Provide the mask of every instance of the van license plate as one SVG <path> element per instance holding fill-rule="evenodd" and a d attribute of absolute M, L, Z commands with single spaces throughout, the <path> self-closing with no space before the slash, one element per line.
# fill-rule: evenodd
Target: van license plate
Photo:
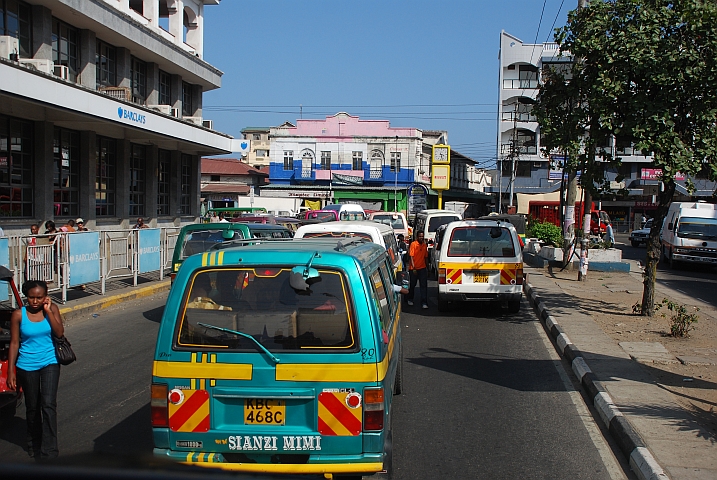
<path fill-rule="evenodd" d="M 285 425 L 286 407 L 284 400 L 266 399 L 246 399 L 244 409 L 244 421 L 245 425 Z"/>
<path fill-rule="evenodd" d="M 488 274 L 484 273 L 474 273 L 473 280 L 474 283 L 488 283 Z"/>

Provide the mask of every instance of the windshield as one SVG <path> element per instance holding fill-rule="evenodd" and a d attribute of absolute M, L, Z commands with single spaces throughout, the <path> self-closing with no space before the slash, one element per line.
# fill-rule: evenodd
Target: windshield
<path fill-rule="evenodd" d="M 253 238 L 292 238 L 291 232 L 287 229 L 276 230 L 260 229 L 262 230 L 254 229 L 250 229 Z"/>
<path fill-rule="evenodd" d="M 351 309 L 343 277 L 339 272 L 320 270 L 320 281 L 313 283 L 308 292 L 297 292 L 289 284 L 290 268 L 257 267 L 207 270 L 197 273 L 190 282 L 176 340 L 177 346 L 200 350 L 210 348 L 256 352 L 255 342 L 228 331 L 240 332 L 250 336 L 269 351 L 280 351 L 324 348 L 331 349 L 350 349 L 356 345 Z"/>
<path fill-rule="evenodd" d="M 225 242 L 232 240 L 245 238 L 240 230 L 233 230 L 233 237 L 228 239 L 224 238 L 223 236 L 227 230 L 219 230 L 196 230 L 187 232 L 182 245 L 180 259 L 185 259 L 194 254 L 206 252 L 216 245 Z"/>
<path fill-rule="evenodd" d="M 361 232 L 308 232 L 304 234 L 303 238 L 342 238 L 357 237 L 365 239 L 369 241 L 373 241 L 370 234 L 365 233 Z"/>
<path fill-rule="evenodd" d="M 428 226 L 428 232 L 435 232 L 437 228 L 443 225 L 450 223 L 461 219 L 457 216 L 451 215 L 447 215 L 445 216 L 435 216 L 430 218 Z"/>
<path fill-rule="evenodd" d="M 485 226 L 477 227 L 460 227 L 453 230 L 448 248 L 448 256 L 491 257 L 516 257 L 515 248 L 510 230 L 506 228 Z"/>
<path fill-rule="evenodd" d="M 684 238 L 717 239 L 717 219 L 693 217 L 682 217 L 679 221 L 677 232 L 677 236 Z"/>
<path fill-rule="evenodd" d="M 349 221 L 356 221 L 365 220 L 366 217 L 365 214 L 359 211 L 345 211 L 340 213 L 340 220 Z"/>
<path fill-rule="evenodd" d="M 403 219 L 400 215 L 392 216 L 394 215 L 375 215 L 373 218 L 374 221 L 390 226 L 395 230 L 401 230 L 406 228 L 404 224 Z"/>
<path fill-rule="evenodd" d="M 308 219 L 325 220 L 327 221 L 336 219 L 336 216 L 334 212 L 321 212 L 317 211 L 315 212 L 310 212 L 306 214 L 306 218 Z"/>

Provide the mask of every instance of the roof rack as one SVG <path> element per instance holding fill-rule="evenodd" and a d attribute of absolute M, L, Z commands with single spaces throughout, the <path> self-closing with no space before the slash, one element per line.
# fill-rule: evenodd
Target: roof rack
<path fill-rule="evenodd" d="M 360 244 L 371 243 L 367 239 L 359 237 L 355 237 L 348 240 L 339 240 L 336 246 L 335 250 L 338 251 L 345 252 L 349 246 L 354 245 Z"/>
<path fill-rule="evenodd" d="M 254 245 L 263 243 L 282 242 L 293 241 L 293 238 L 272 238 L 256 237 L 249 239 L 237 239 L 229 240 L 219 243 L 210 247 L 208 251 L 220 250 L 236 246 L 247 245 Z"/>

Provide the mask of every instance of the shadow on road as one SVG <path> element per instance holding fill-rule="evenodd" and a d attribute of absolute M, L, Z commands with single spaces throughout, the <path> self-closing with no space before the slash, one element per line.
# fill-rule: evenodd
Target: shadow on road
<path fill-rule="evenodd" d="M 417 358 L 406 358 L 408 362 L 420 366 L 426 367 L 476 380 L 522 392 L 548 392 L 565 391 L 565 387 L 560 380 L 556 377 L 554 368 L 555 360 L 537 360 L 501 357 L 452 351 L 444 348 L 430 348 L 428 352 Z"/>
<path fill-rule="evenodd" d="M 144 318 L 153 322 L 158 323 L 160 322 L 164 311 L 164 306 L 162 306 L 143 312 Z"/>
<path fill-rule="evenodd" d="M 153 448 L 150 409 L 150 404 L 147 403 L 132 414 L 94 440 L 94 452 L 99 453 L 107 453 L 119 455 L 130 455 L 135 456 L 150 455 Z"/>

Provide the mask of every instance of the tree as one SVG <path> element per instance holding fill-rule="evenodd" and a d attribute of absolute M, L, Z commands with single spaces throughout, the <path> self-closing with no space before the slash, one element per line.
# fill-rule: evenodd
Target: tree
<path fill-rule="evenodd" d="M 597 123 L 604 132 L 635 138 L 636 148 L 652 155 L 655 168 L 661 169 L 661 188 L 658 207 L 648 241 L 641 314 L 654 315 L 654 289 L 657 265 L 662 254 L 659 238 L 662 223 L 676 188 L 674 177 L 678 173 L 694 176 L 701 171 L 706 171 L 711 180 L 717 178 L 717 59 L 717 6 L 715 2 L 698 0 L 611 0 L 591 2 L 590 6 L 570 13 L 567 25 L 555 33 L 562 52 L 569 51 L 579 62 L 580 68 L 574 69 L 572 83 L 578 79 L 590 106 L 591 119 L 580 121 Z"/>

